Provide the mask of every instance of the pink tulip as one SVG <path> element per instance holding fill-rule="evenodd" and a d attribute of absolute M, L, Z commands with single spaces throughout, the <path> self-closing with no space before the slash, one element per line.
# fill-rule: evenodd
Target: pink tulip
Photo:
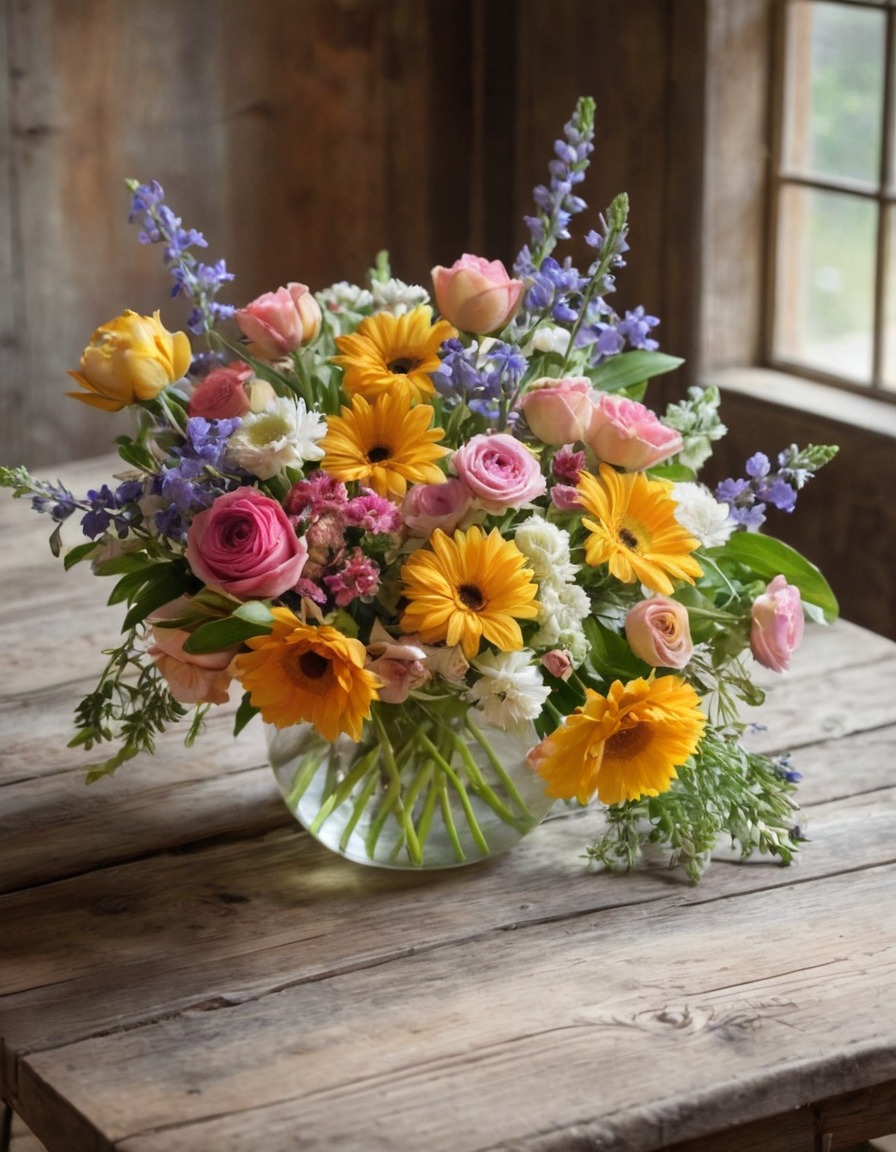
<path fill-rule="evenodd" d="M 259 359 L 275 360 L 283 357 L 315 338 L 320 329 L 322 317 L 319 306 L 307 286 L 292 282 L 285 287 L 280 287 L 274 292 L 261 295 L 234 314 L 234 322 L 249 342 L 248 351 Z"/>
<path fill-rule="evenodd" d="M 491 261 L 469 254 L 465 254 L 449 268 L 437 266 L 431 270 L 437 304 L 442 316 L 459 329 L 476 334 L 485 334 L 502 329 L 510 322 L 520 305 L 525 289 L 523 281 L 511 279 L 501 261 Z"/>
<path fill-rule="evenodd" d="M 652 466 L 682 450 L 683 442 L 680 433 L 663 425 L 655 413 L 642 404 L 624 397 L 601 393 L 594 406 L 591 422 L 584 439 L 600 461 L 629 470 L 641 470 Z"/>
<path fill-rule="evenodd" d="M 545 377 L 532 382 L 521 400 L 519 405 L 533 434 L 544 443 L 553 446 L 561 446 L 583 440 L 591 424 L 594 404 L 592 398 L 594 391 L 589 380 L 583 377 L 555 379 Z"/>
<path fill-rule="evenodd" d="M 789 668 L 791 656 L 801 643 L 804 629 L 804 619 L 800 591 L 796 586 L 788 584 L 783 575 L 778 575 L 768 584 L 764 593 L 757 597 L 752 606 L 750 644 L 753 656 L 762 665 L 776 672 L 783 672 Z"/>

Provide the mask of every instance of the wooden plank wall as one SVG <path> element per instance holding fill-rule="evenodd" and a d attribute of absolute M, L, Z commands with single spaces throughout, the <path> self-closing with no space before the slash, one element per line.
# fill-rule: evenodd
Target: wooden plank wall
<path fill-rule="evenodd" d="M 318 288 L 338 279 L 359 279 L 380 248 L 389 248 L 397 275 L 426 283 L 433 263 L 449 263 L 465 249 L 510 261 L 525 236 L 520 217 L 531 208 L 532 185 L 544 179 L 552 145 L 579 94 L 593 94 L 599 109 L 599 148 L 585 192 L 595 213 L 625 188 L 633 203 L 631 260 L 618 285 L 621 305 L 643 304 L 662 318 L 667 346 L 681 350 L 687 341 L 665 295 L 666 267 L 681 230 L 667 228 L 669 203 L 692 200 L 670 167 L 676 108 L 700 102 L 701 74 L 673 77 L 674 29 L 703 6 L 691 0 L 669 5 L 662 0 L 303 0 L 80 0 L 7 0 L 2 7 L 0 108 L 0 460 L 36 467 L 106 449 L 119 418 L 102 417 L 60 397 L 94 327 L 129 307 L 146 313 L 160 306 L 169 328 L 182 323 L 183 311 L 167 299 L 168 285 L 157 250 L 141 248 L 127 218 L 126 177 L 158 178 L 185 223 L 206 233 L 209 258 L 224 257 L 237 276 L 230 299 L 240 303 L 291 278 Z"/>

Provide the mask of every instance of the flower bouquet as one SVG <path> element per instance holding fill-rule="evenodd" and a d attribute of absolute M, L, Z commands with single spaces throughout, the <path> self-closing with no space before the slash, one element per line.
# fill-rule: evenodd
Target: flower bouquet
<path fill-rule="evenodd" d="M 258 713 L 269 729 L 271 762 L 288 806 L 320 840 L 353 859 L 392 866 L 447 866 L 490 856 L 526 834 L 559 800 L 605 813 L 587 856 L 610 867 L 632 866 L 646 840 L 662 844 L 694 880 L 723 832 L 745 856 L 758 849 L 789 862 L 800 841 L 793 772 L 786 762 L 744 751 L 742 705 L 762 702 L 746 661 L 783 671 L 800 640 L 805 617 L 832 620 L 838 607 L 820 572 L 786 544 L 758 532 L 769 504 L 790 512 L 799 490 L 836 449 L 813 446 L 751 457 L 744 476 L 710 489 L 696 478 L 723 428 L 717 391 L 693 388 L 660 417 L 641 403 L 647 382 L 682 362 L 657 350 L 655 317 L 608 303 L 627 248 L 627 198 L 619 195 L 584 238 L 593 258 L 585 272 L 554 253 L 586 205 L 578 193 L 593 146 L 594 102 L 581 99 L 556 146 L 548 183 L 536 188 L 528 238 L 513 268 L 469 254 L 432 272 L 432 291 L 394 279 L 382 253 L 363 287 L 341 282 L 316 293 L 294 282 L 236 308 L 216 299 L 231 273 L 195 257 L 206 241 L 168 208 L 160 185 L 128 182 L 143 244 L 160 244 L 177 293 L 191 298 L 190 336 L 130 311 L 99 328 L 83 355 L 72 397 L 102 412 L 134 410 L 134 432 L 118 439 L 121 474 L 82 498 L 16 468 L 2 469 L 1 481 L 54 520 L 53 550 L 113 581 L 110 602 L 125 605 L 122 633 L 96 688 L 77 708 L 75 746 L 118 745 L 112 754 L 89 768 L 88 780 L 113 772 L 192 710 L 188 743 L 200 733 L 205 712 L 237 695 L 236 733 Z M 80 520 L 81 541 L 64 549 L 61 530 Z"/>

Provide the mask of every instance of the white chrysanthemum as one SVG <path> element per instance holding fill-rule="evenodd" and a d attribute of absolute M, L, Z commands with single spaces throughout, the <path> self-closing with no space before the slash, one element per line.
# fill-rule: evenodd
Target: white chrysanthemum
<path fill-rule="evenodd" d="M 548 581 L 540 586 L 539 595 L 540 608 L 537 620 L 539 629 L 530 642 L 539 651 L 560 647 L 569 649 L 575 667 L 583 662 L 588 652 L 588 644 L 582 622 L 592 614 L 592 606 L 587 593 L 578 585 L 556 581 Z"/>
<path fill-rule="evenodd" d="M 735 526 L 728 518 L 729 509 L 727 504 L 719 502 L 704 485 L 693 482 L 681 482 L 673 485 L 672 496 L 677 505 L 675 515 L 679 524 L 694 537 L 698 539 L 703 547 L 713 547 L 723 545 L 728 539 Z"/>
<path fill-rule="evenodd" d="M 371 307 L 373 303 L 373 295 L 366 289 L 346 281 L 340 281 L 316 293 L 316 298 L 323 312 L 329 311 L 346 310 L 354 312 L 362 312 Z"/>
<path fill-rule="evenodd" d="M 303 401 L 297 398 L 277 397 L 273 403 L 261 412 L 251 413 L 244 417 L 240 426 L 230 438 L 227 450 L 228 460 L 263 480 L 269 479 L 287 467 L 301 467 L 305 461 L 323 459 L 324 453 L 318 442 L 327 434 L 326 421 L 319 413 L 308 411 Z"/>
<path fill-rule="evenodd" d="M 537 328 L 535 333 L 523 350 L 524 354 L 528 357 L 533 351 L 545 354 L 553 353 L 562 357 L 566 355 L 569 345 L 571 334 L 569 330 L 550 324 L 542 324 Z"/>
<path fill-rule="evenodd" d="M 464 698 L 475 705 L 484 722 L 504 730 L 522 727 L 539 715 L 551 690 L 544 685 L 533 651 L 525 650 L 510 652 L 486 652 L 472 662 L 473 668 L 480 674 Z"/>
<path fill-rule="evenodd" d="M 538 516 L 533 516 L 524 521 L 517 527 L 514 538 L 515 543 L 525 556 L 539 584 L 548 581 L 570 581 L 576 578 L 576 568 L 571 562 L 569 533 Z"/>
<path fill-rule="evenodd" d="M 419 305 L 429 303 L 430 297 L 426 289 L 418 285 L 409 285 L 397 279 L 393 278 L 385 282 L 374 281 L 371 286 L 374 306 L 377 311 L 386 311 L 398 316 L 406 313 Z"/>

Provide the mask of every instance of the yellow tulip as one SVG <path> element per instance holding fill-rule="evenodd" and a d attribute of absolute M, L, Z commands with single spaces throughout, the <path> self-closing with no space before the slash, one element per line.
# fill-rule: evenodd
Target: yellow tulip
<path fill-rule="evenodd" d="M 68 372 L 86 391 L 67 394 L 93 407 L 113 413 L 131 404 L 153 399 L 168 385 L 182 378 L 190 366 L 192 354 L 189 339 L 184 332 L 171 333 L 161 324 L 158 310 L 150 317 L 129 310 L 98 328 L 81 358 L 79 371 Z"/>

